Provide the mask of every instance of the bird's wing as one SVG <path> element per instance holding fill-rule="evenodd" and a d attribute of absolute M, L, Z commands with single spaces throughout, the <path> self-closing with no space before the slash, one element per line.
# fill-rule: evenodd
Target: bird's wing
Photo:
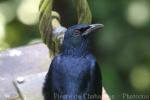
<path fill-rule="evenodd" d="M 94 61 L 94 64 L 92 61 L 92 65 L 89 67 L 91 68 L 90 73 L 90 81 L 88 85 L 89 92 L 90 94 L 92 90 L 95 94 L 96 92 L 96 95 L 100 96 L 99 95 L 103 96 L 102 95 L 102 79 L 100 67 L 96 61 Z"/>
<path fill-rule="evenodd" d="M 53 98 L 53 94 L 54 95 L 52 91 L 53 87 L 52 85 L 53 75 L 53 69 L 56 65 L 57 61 L 54 56 L 54 59 L 53 59 L 49 69 L 46 75 L 45 80 L 43 87 L 43 92 L 44 100 L 54 100 Z"/>

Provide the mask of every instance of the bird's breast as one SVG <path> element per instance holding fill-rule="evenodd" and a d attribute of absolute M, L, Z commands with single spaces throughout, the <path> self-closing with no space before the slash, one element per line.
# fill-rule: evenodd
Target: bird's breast
<path fill-rule="evenodd" d="M 64 76 L 64 79 L 72 79 L 77 80 L 77 81 L 82 79 L 83 77 L 88 76 L 88 75 L 90 72 L 90 62 L 85 58 L 75 57 L 65 56 L 67 57 L 62 57 L 60 61 L 59 59 L 59 67 L 58 65 L 55 69 L 57 72 L 57 74 Z"/>

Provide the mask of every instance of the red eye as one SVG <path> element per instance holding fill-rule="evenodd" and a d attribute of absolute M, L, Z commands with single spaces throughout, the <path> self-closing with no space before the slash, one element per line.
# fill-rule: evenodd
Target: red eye
<path fill-rule="evenodd" d="M 81 34 L 82 33 L 78 30 L 75 30 L 75 34 L 76 36 L 80 36 Z"/>

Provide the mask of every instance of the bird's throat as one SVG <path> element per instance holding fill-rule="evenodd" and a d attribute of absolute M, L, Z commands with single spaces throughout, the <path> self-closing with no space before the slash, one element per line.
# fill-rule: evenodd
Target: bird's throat
<path fill-rule="evenodd" d="M 74 49 L 69 49 L 64 51 L 63 53 L 66 55 L 77 57 L 81 57 L 87 55 L 89 52 L 89 50 L 85 50 L 81 49 L 83 50 L 80 49 L 80 50 L 76 48 L 72 48 Z"/>
<path fill-rule="evenodd" d="M 77 47 L 71 46 L 73 47 L 64 48 L 63 53 L 63 54 L 73 56 L 81 57 L 82 55 L 82 57 L 86 55 L 90 52 L 90 48 L 89 45 L 84 43 L 85 44 L 81 44 L 81 45 Z"/>

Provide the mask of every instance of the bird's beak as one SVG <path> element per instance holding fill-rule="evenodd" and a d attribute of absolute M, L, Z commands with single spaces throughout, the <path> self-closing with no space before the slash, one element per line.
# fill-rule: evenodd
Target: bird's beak
<path fill-rule="evenodd" d="M 105 26 L 102 24 L 92 24 L 88 26 L 90 27 L 83 33 L 83 35 L 87 35 L 93 32 L 94 31 L 98 30 L 103 28 Z"/>

